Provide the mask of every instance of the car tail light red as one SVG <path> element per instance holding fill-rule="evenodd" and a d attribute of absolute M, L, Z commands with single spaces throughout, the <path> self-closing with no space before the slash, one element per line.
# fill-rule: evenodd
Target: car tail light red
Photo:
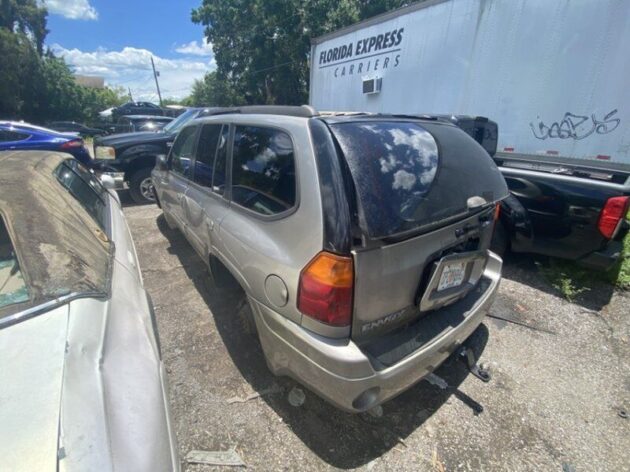
<path fill-rule="evenodd" d="M 335 326 L 349 326 L 351 322 L 354 278 L 352 258 L 333 254 L 326 252 L 321 252 L 311 260 L 301 273 L 300 278 L 297 304 L 299 311 L 305 315 L 327 324 Z"/>
<path fill-rule="evenodd" d="M 601 234 L 608 239 L 612 239 L 614 236 L 619 226 L 628 212 L 630 201 L 630 197 L 614 197 L 608 199 L 603 209 L 600 214 L 598 224 L 598 228 Z"/>
<path fill-rule="evenodd" d="M 65 150 L 70 149 L 75 149 L 83 146 L 84 143 L 82 139 L 74 139 L 63 143 L 59 148 Z"/>

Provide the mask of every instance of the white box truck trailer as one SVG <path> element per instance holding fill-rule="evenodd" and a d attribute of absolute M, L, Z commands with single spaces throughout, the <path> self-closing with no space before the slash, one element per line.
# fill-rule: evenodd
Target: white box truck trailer
<path fill-rule="evenodd" d="M 562 157 L 630 164 L 630 0 L 429 0 L 387 13 L 314 40 L 312 45 L 310 83 L 310 103 L 317 109 L 409 114 L 485 115 L 499 124 L 498 154 Z"/>

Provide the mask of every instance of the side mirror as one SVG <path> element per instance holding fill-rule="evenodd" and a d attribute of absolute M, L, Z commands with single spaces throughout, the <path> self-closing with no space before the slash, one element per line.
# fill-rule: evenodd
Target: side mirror
<path fill-rule="evenodd" d="M 99 178 L 100 181 L 104 188 L 111 190 L 116 189 L 116 182 L 114 178 L 110 175 L 106 174 L 101 174 Z"/>
<path fill-rule="evenodd" d="M 167 156 L 163 154 L 159 154 L 161 155 L 157 155 L 156 160 L 155 168 L 158 170 L 167 170 Z"/>

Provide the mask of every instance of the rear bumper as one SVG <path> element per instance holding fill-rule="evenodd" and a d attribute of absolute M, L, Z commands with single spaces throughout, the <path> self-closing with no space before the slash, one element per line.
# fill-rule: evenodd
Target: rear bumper
<path fill-rule="evenodd" d="M 585 267 L 600 270 L 607 270 L 614 266 L 617 263 L 621 256 L 623 251 L 623 241 L 610 241 L 604 250 L 591 253 L 579 260 L 578 261 L 579 264 Z"/>
<path fill-rule="evenodd" d="M 270 369 L 277 375 L 287 375 L 297 380 L 337 407 L 350 412 L 365 411 L 395 396 L 419 381 L 434 370 L 476 330 L 493 302 L 499 285 L 502 262 L 498 256 L 491 253 L 483 275 L 488 287 L 479 294 L 470 308 L 461 315 L 461 322 L 442 331 L 419 348 L 391 366 L 379 370 L 375 369 L 367 353 L 352 341 L 327 338 L 308 331 L 265 306 L 253 300 L 252 305 L 261 342 Z"/>

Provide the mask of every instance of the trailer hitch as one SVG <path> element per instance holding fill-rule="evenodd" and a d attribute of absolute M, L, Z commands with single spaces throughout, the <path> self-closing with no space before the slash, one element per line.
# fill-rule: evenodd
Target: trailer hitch
<path fill-rule="evenodd" d="M 491 378 L 489 371 L 478 366 L 473 352 L 469 347 L 463 346 L 459 352 L 458 357 L 460 361 L 464 362 L 470 372 L 475 376 L 484 382 L 489 382 Z"/>

